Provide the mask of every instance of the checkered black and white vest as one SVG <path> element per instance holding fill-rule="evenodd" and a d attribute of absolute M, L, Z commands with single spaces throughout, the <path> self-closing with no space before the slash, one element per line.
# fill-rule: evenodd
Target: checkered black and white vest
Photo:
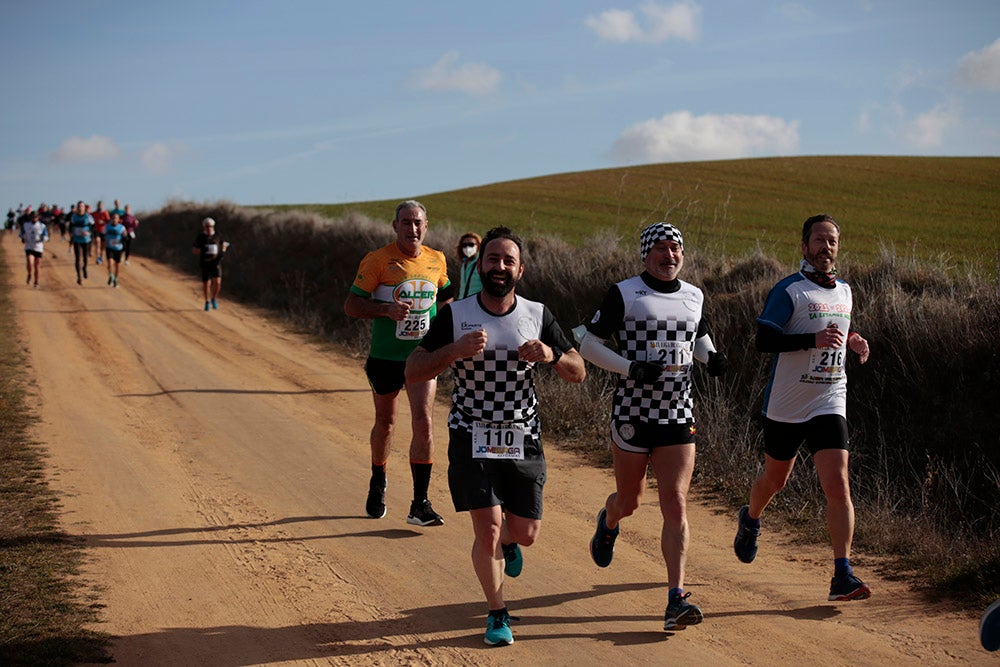
<path fill-rule="evenodd" d="M 528 340 L 539 339 L 542 332 L 544 305 L 518 296 L 514 310 L 502 316 L 497 316 L 483 310 L 474 296 L 451 304 L 454 340 L 471 331 L 482 329 L 487 332 L 487 347 L 479 356 L 453 361 L 455 385 L 448 426 L 470 432 L 475 421 L 495 423 L 517 422 L 527 425 L 529 434 L 537 439 L 540 435 L 537 401 L 534 385 L 535 364 L 518 360 L 518 347 Z"/>
<path fill-rule="evenodd" d="M 631 361 L 655 361 L 649 357 L 651 348 L 675 340 L 677 350 L 681 351 L 684 363 L 675 371 L 652 384 L 639 384 L 627 378 L 622 378 L 618 381 L 613 401 L 613 416 L 616 420 L 627 421 L 635 420 L 651 423 L 692 423 L 694 419 L 691 385 L 694 345 L 703 311 L 704 297 L 701 289 L 680 280 L 680 289 L 671 293 L 652 290 L 638 275 L 616 284 L 624 300 L 624 317 L 616 334 L 622 356 Z"/>

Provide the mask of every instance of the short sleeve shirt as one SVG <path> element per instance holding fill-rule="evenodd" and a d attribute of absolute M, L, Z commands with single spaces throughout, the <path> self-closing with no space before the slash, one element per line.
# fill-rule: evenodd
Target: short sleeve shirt
<path fill-rule="evenodd" d="M 766 418 L 781 422 L 800 423 L 819 415 L 836 414 L 846 417 L 847 382 L 845 361 L 846 343 L 839 349 L 811 349 L 782 352 L 775 355 L 768 384 L 766 388 L 762 412 Z M 772 288 L 757 322 L 785 334 L 814 334 L 829 326 L 836 326 L 844 332 L 846 341 L 851 322 L 852 294 L 848 283 L 838 280 L 833 288 L 824 288 L 797 273 L 782 280 Z"/>
<path fill-rule="evenodd" d="M 373 319 L 370 349 L 370 357 L 386 360 L 405 361 L 424 336 L 437 313 L 437 291 L 450 285 L 445 255 L 439 251 L 423 245 L 418 257 L 409 257 L 401 252 L 395 242 L 366 254 L 362 260 L 350 290 L 352 294 L 386 303 L 397 301 L 409 303 L 410 309 L 408 317 L 400 323 L 385 316 Z"/>
<path fill-rule="evenodd" d="M 73 214 L 71 218 L 70 225 L 71 239 L 73 243 L 84 244 L 91 242 L 91 234 L 93 226 L 93 218 L 88 214 Z"/>
<path fill-rule="evenodd" d="M 123 237 L 125 233 L 125 227 L 120 223 L 116 224 L 108 224 L 105 228 L 106 245 L 108 249 L 117 251 L 123 249 Z"/>
<path fill-rule="evenodd" d="M 193 243 L 193 247 L 200 250 L 200 263 L 203 265 L 210 265 L 221 260 L 222 254 L 223 239 L 219 233 L 208 234 L 200 232 Z"/>
<path fill-rule="evenodd" d="M 475 357 L 458 359 L 452 363 L 455 383 L 451 410 L 449 414 L 449 427 L 471 433 L 475 422 L 494 424 L 519 423 L 535 438 L 540 438 L 537 397 L 535 391 L 535 376 L 538 364 L 519 360 L 518 347 L 528 340 L 538 339 L 549 346 L 565 352 L 573 348 L 550 310 L 543 304 L 517 296 L 514 309 L 502 315 L 496 315 L 484 309 L 476 295 L 444 306 L 420 346 L 433 351 L 453 342 L 470 331 L 483 330 L 487 333 L 486 349 Z"/>

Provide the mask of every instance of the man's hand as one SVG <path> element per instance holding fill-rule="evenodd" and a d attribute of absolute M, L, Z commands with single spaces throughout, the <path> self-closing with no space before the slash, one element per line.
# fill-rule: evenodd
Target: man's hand
<path fill-rule="evenodd" d="M 386 316 L 395 321 L 403 321 L 407 316 L 411 306 L 407 303 L 399 301 L 396 301 L 390 304 L 386 304 Z"/>
<path fill-rule="evenodd" d="M 832 321 L 827 327 L 816 333 L 815 338 L 817 348 L 839 348 L 843 346 L 844 342 L 844 334 Z"/>
<path fill-rule="evenodd" d="M 713 351 L 708 351 L 708 360 L 706 365 L 708 374 L 713 377 L 717 377 L 725 374 L 728 368 L 728 360 L 724 353 Z"/>
<path fill-rule="evenodd" d="M 458 354 L 457 358 L 471 358 L 483 352 L 486 346 L 487 340 L 487 334 L 485 330 L 479 329 L 465 334 L 455 342 L 455 350 Z"/>
<path fill-rule="evenodd" d="M 531 363 L 547 363 L 554 359 L 554 354 L 549 346 L 537 339 L 533 339 L 525 342 L 518 347 L 518 356 L 519 360 Z"/>
<path fill-rule="evenodd" d="M 869 359 L 870 351 L 868 341 L 859 334 L 852 332 L 848 338 L 848 346 L 851 350 L 859 355 L 859 360 L 863 365 Z"/>
<path fill-rule="evenodd" d="M 651 384 L 657 381 L 663 371 L 663 366 L 645 361 L 635 361 L 630 364 L 628 378 L 640 384 Z"/>

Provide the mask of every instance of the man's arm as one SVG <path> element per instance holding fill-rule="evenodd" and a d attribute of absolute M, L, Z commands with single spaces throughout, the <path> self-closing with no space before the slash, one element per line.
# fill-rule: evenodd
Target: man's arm
<path fill-rule="evenodd" d="M 406 316 L 409 310 L 409 305 L 398 301 L 393 303 L 381 302 L 352 293 L 348 295 L 344 305 L 344 311 L 346 315 L 360 319 L 375 319 L 381 317 L 387 317 L 396 321 L 402 321 Z"/>
<path fill-rule="evenodd" d="M 785 334 L 769 325 L 759 322 L 755 339 L 755 347 L 759 352 L 776 353 L 810 349 L 817 346 L 817 334 Z"/>
<path fill-rule="evenodd" d="M 580 383 L 584 381 L 586 377 L 586 371 L 583 357 L 575 349 L 571 348 L 563 354 L 553 366 L 557 373 L 564 381 L 576 383 Z"/>

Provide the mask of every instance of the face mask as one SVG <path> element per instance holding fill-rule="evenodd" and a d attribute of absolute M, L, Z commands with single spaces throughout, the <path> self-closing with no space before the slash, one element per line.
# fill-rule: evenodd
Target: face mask
<path fill-rule="evenodd" d="M 463 246 L 461 250 L 465 257 L 470 258 L 476 255 L 478 250 L 475 246 Z"/>

